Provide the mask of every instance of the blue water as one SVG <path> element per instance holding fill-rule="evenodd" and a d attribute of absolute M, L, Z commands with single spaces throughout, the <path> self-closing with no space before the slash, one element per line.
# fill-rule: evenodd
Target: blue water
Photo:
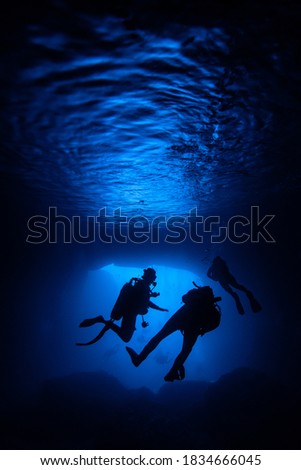
<path fill-rule="evenodd" d="M 17 50 L 6 56 L 9 65 L 16 70 L 3 92 L 4 106 L 1 112 L 6 121 L 1 131 L 4 149 L 2 153 L 4 175 L 20 179 L 45 206 L 56 205 L 65 212 L 94 215 L 103 206 L 113 209 L 121 207 L 125 215 L 141 214 L 151 218 L 157 215 L 186 214 L 193 207 L 198 207 L 202 213 L 219 213 L 226 210 L 233 213 L 281 192 L 289 192 L 298 186 L 299 175 L 295 173 L 297 124 L 285 115 L 296 116 L 300 112 L 296 106 L 298 67 L 294 60 L 294 44 L 289 56 L 286 42 L 266 19 L 258 23 L 236 23 L 228 17 L 223 23 L 217 15 L 216 21 L 194 20 L 193 10 L 187 21 L 174 20 L 173 15 L 162 23 L 152 17 L 150 3 L 145 16 L 135 18 L 135 12 L 120 17 L 109 13 L 100 15 L 78 8 L 59 2 L 46 16 L 30 18 L 26 24 Z M 291 147 L 284 161 L 281 154 L 288 140 Z"/>
<path fill-rule="evenodd" d="M 43 388 L 45 381 L 76 374 L 105 371 L 130 389 L 147 388 L 157 392 L 181 345 L 181 333 L 165 340 L 139 370 L 133 367 L 125 350 L 125 344 L 110 331 L 96 346 L 77 348 L 74 343 L 91 339 L 98 328 L 79 329 L 82 319 L 101 314 L 108 318 L 122 284 L 151 265 L 157 269 L 160 296 L 157 303 L 173 314 L 181 304 L 182 295 L 196 282 L 210 285 L 221 298 L 222 322 L 218 329 L 199 339 L 186 364 L 187 381 L 215 382 L 226 373 L 247 366 L 290 384 L 299 383 L 300 345 L 300 179 L 301 117 L 300 94 L 300 7 L 293 1 L 250 1 L 212 2 L 162 0 L 93 2 L 88 0 L 57 0 L 22 2 L 16 1 L 7 6 L 1 30 L 0 144 L 1 184 L 0 210 L 1 218 L 0 243 L 2 250 L 2 308 L 0 339 L 1 369 L 7 400 L 15 407 L 16 401 Z M 263 238 L 242 244 L 227 240 L 223 243 L 196 243 L 188 238 L 179 244 L 165 243 L 162 235 L 156 243 L 63 243 L 60 230 L 59 243 L 27 244 L 29 217 L 48 216 L 50 205 L 61 215 L 94 216 L 104 207 L 110 216 L 118 207 L 125 216 L 185 216 L 196 207 L 200 216 L 217 215 L 223 224 L 238 213 L 249 217 L 251 206 L 259 206 L 261 218 L 268 214 L 276 215 L 269 228 L 276 243 L 267 243 Z M 244 316 L 238 315 L 232 298 L 205 275 L 215 255 L 224 257 L 237 280 L 248 287 L 263 305 L 262 313 L 253 314 L 245 297 L 241 296 L 246 312 Z M 165 313 L 149 311 L 149 328 L 142 329 L 139 318 L 131 346 L 139 350 L 162 327 L 167 317 Z"/>

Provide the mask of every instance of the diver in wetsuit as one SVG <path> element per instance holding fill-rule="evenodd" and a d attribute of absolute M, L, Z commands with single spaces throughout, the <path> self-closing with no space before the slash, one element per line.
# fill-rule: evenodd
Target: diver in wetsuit
<path fill-rule="evenodd" d="M 111 313 L 111 319 L 106 321 L 102 315 L 90 319 L 86 319 L 80 323 L 79 327 L 88 327 L 100 322 L 105 325 L 98 335 L 92 340 L 87 343 L 76 343 L 76 345 L 82 346 L 90 345 L 100 340 L 107 331 L 112 330 L 125 342 L 129 342 L 133 335 L 136 328 L 136 319 L 138 315 L 145 315 L 149 308 L 161 311 L 169 311 L 158 306 L 151 301 L 150 298 L 159 296 L 160 294 L 152 291 L 150 285 L 156 286 L 156 271 L 152 268 L 146 268 L 141 279 L 134 278 L 122 288 L 118 298 Z M 121 326 L 115 324 L 113 320 L 119 320 L 122 318 Z M 142 327 L 149 325 L 143 320 Z"/>
<path fill-rule="evenodd" d="M 183 335 L 182 349 L 176 358 L 173 365 L 163 380 L 171 382 L 184 379 L 185 375 L 184 363 L 191 352 L 197 340 L 198 336 L 203 336 L 208 332 L 213 330 L 219 326 L 221 317 L 219 308 L 214 303 L 222 299 L 219 297 L 215 297 L 209 285 L 201 288 L 193 289 L 182 297 L 184 304 L 166 323 L 160 331 L 149 341 L 140 354 L 136 353 L 131 347 L 125 347 L 130 356 L 133 364 L 138 367 L 159 344 L 164 339 L 176 331 L 181 331 Z"/>
<path fill-rule="evenodd" d="M 214 259 L 206 275 L 211 279 L 219 283 L 223 289 L 227 292 L 234 298 L 238 312 L 239 314 L 243 315 L 245 312 L 238 295 L 230 286 L 242 291 L 246 294 L 249 300 L 251 308 L 253 312 L 258 312 L 261 310 L 261 306 L 252 293 L 252 292 L 245 287 L 241 284 L 239 284 L 231 273 L 225 261 L 219 256 L 214 258 Z"/>

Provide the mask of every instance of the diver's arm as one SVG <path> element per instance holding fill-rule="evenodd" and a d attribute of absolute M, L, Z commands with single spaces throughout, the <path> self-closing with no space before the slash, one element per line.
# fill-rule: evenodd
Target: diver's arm
<path fill-rule="evenodd" d="M 148 304 L 150 308 L 160 311 L 164 311 L 167 312 L 168 310 L 169 309 L 164 309 L 160 307 L 153 303 L 154 302 L 149 301 L 149 304 Z"/>
<path fill-rule="evenodd" d="M 150 297 L 158 297 L 160 294 L 161 293 L 155 292 L 151 292 L 150 295 Z"/>

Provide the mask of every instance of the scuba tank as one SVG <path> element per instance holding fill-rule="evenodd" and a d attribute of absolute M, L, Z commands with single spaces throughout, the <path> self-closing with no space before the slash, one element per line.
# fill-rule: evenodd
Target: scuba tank
<path fill-rule="evenodd" d="M 111 312 L 110 318 L 114 321 L 118 321 L 124 316 L 134 314 L 138 314 L 142 315 L 142 327 L 145 328 L 150 324 L 145 321 L 143 315 L 148 313 L 148 308 L 149 297 L 145 298 L 144 291 L 139 288 L 141 285 L 142 280 L 138 278 L 132 278 L 129 282 L 125 283 L 121 289 L 117 299 Z M 156 283 L 153 283 L 153 288 L 155 287 Z"/>
<path fill-rule="evenodd" d="M 121 289 L 117 299 L 111 312 L 110 316 L 112 320 L 120 320 L 123 316 L 132 311 L 132 308 L 135 302 L 134 296 L 135 290 L 135 286 L 139 279 L 137 278 L 132 278 L 129 282 L 125 283 Z"/>

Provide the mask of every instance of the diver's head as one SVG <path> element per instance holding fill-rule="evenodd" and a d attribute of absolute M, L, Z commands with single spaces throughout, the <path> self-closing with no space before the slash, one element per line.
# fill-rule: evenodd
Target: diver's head
<path fill-rule="evenodd" d="M 155 281 L 156 277 L 156 271 L 152 268 L 146 268 L 148 269 L 144 269 L 144 273 L 142 277 L 145 281 L 149 283 L 153 283 Z"/>

